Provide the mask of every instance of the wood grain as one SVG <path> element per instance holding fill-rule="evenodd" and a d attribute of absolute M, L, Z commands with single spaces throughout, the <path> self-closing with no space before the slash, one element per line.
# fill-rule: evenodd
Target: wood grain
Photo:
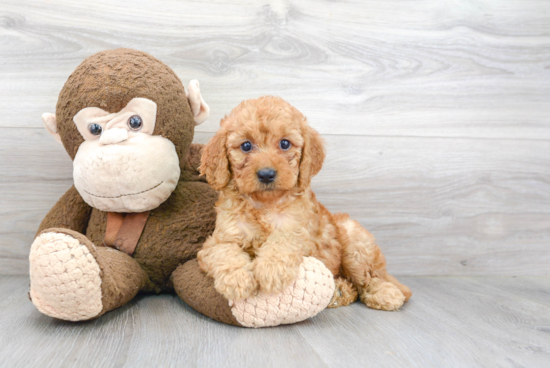
<path fill-rule="evenodd" d="M 93 7 L 83 2 L 2 0 L 2 23 L 3 34 L 0 85 L 9 87 L 0 100 L 0 110 L 7 112 L 0 126 L 39 126 L 41 112 L 54 110 L 57 95 L 68 76 L 84 58 L 95 52 L 115 47 L 131 47 L 150 52 L 171 66 L 185 82 L 193 78 L 199 78 L 206 99 L 212 107 L 212 119 L 201 127 L 202 131 L 216 131 L 219 119 L 242 100 L 266 94 L 277 94 L 289 100 L 305 113 L 322 133 L 398 136 L 434 136 L 549 139 L 550 133 L 548 124 L 550 85 L 550 4 L 544 1 L 509 1 L 505 7 L 498 1 L 425 1 L 421 3 L 401 1 L 393 5 L 384 0 L 335 2 L 301 1 L 242 1 L 207 3 L 166 0 L 161 7 L 146 1 L 95 1 Z"/>
<path fill-rule="evenodd" d="M 369 310 L 360 309 L 357 302 L 350 308 L 339 308 L 336 319 L 328 313 L 323 313 L 311 321 L 316 328 L 298 326 L 306 339 L 325 359 L 330 366 L 363 366 L 365 357 L 358 353 L 367 350 L 369 361 L 381 362 L 380 366 L 450 366 L 454 367 L 491 366 L 546 366 L 549 355 L 550 337 L 545 329 L 549 319 L 548 305 L 542 305 L 523 298 L 528 292 L 520 297 L 515 293 L 503 290 L 510 284 L 515 285 L 516 279 L 508 278 L 490 278 L 491 282 L 499 286 L 497 290 L 483 282 L 485 278 L 408 278 L 404 280 L 415 293 L 409 305 L 405 305 L 400 314 L 376 315 Z M 529 361 L 518 357 L 527 354 Z M 519 279 L 529 283 L 531 279 Z"/>
<path fill-rule="evenodd" d="M 39 115 L 46 111 L 54 112 L 57 96 L 67 77 L 84 58 L 100 50 L 129 46 L 147 51 L 172 66 L 184 83 L 198 77 L 204 97 L 212 108 L 211 118 L 197 129 L 196 141 L 205 142 L 217 130 L 219 119 L 242 100 L 270 93 L 282 96 L 299 108 L 327 140 L 329 156 L 324 168 L 313 184 L 320 200 L 332 210 L 348 212 L 376 235 L 387 257 L 390 270 L 399 275 L 549 275 L 550 202 L 550 2 L 529 0 L 501 2 L 497 0 L 397 2 L 379 0 L 335 2 L 303 1 L 162 1 L 162 6 L 148 1 L 98 1 L 94 2 L 3 0 L 0 9 L 0 253 L 0 274 L 27 274 L 27 254 L 36 228 L 47 211 L 71 184 L 71 162 L 61 148 L 44 132 Z"/>
<path fill-rule="evenodd" d="M 0 278 L 0 294 L 5 296 L 0 303 L 0 365 L 10 367 L 63 367 L 68 366 L 91 367 L 191 366 L 210 367 L 331 367 L 335 366 L 362 367 L 374 364 L 379 367 L 410 366 L 435 367 L 512 366 L 545 367 L 550 358 L 550 304 L 535 301 L 538 287 L 546 290 L 550 289 L 550 278 L 511 278 L 408 277 L 403 279 L 415 292 L 413 298 L 398 312 L 385 312 L 372 310 L 359 303 L 346 307 L 324 311 L 312 319 L 298 324 L 258 330 L 238 328 L 220 324 L 196 313 L 173 295 L 140 296 L 124 307 L 109 313 L 94 321 L 79 323 L 64 322 L 41 315 L 27 298 L 28 278 L 23 275 Z M 531 291 L 526 285 L 537 285 Z"/>
<path fill-rule="evenodd" d="M 313 187 L 320 201 L 333 212 L 347 212 L 375 235 L 387 258 L 390 271 L 398 275 L 549 275 L 550 256 L 547 246 L 550 235 L 550 182 L 546 174 L 550 169 L 550 156 L 539 153 L 550 152 L 550 141 L 506 140 L 482 140 L 439 138 L 403 138 L 336 136 L 325 136 L 328 152 L 324 168 L 313 181 Z M 0 144 L 16 144 L 22 152 L 0 163 L 0 172 L 10 173 L 0 179 L 0 219 L 0 235 L 6 241 L 0 245 L 0 265 L 6 274 L 26 273 L 28 251 L 38 224 L 57 199 L 72 185 L 70 160 L 62 148 L 42 129 L 32 129 L 33 134 L 24 139 L 18 138 L 17 129 L 6 128 Z M 198 133 L 195 141 L 206 142 L 212 134 Z"/>

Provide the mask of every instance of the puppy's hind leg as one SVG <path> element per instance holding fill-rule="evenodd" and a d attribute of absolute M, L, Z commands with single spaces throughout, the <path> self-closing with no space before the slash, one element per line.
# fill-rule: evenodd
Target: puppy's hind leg
<path fill-rule="evenodd" d="M 385 258 L 372 235 L 361 226 L 357 221 L 351 220 L 347 214 L 335 214 L 334 218 L 337 224 L 339 237 L 342 244 L 342 273 L 358 287 L 360 300 L 370 308 L 386 310 L 396 310 L 402 306 L 405 301 L 409 299 L 412 294 L 409 288 L 398 282 L 396 278 L 387 273 Z"/>
<path fill-rule="evenodd" d="M 349 305 L 357 300 L 358 294 L 357 288 L 350 281 L 345 278 L 341 277 L 335 277 L 335 289 L 334 294 L 332 298 L 327 307 L 328 308 L 336 308 L 345 306 Z"/>
<path fill-rule="evenodd" d="M 378 272 L 381 277 L 385 280 L 393 284 L 403 293 L 405 297 L 405 301 L 408 301 L 412 295 L 412 292 L 409 287 L 406 286 L 401 283 L 393 276 L 389 274 L 385 268 L 383 270 L 379 270 Z"/>

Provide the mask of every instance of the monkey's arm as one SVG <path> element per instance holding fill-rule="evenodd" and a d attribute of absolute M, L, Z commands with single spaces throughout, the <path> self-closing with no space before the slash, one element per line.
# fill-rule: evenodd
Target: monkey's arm
<path fill-rule="evenodd" d="M 73 185 L 59 200 L 53 207 L 42 221 L 36 234 L 37 235 L 45 229 L 52 228 L 67 228 L 85 235 L 92 208 L 87 204 L 84 201 Z"/>

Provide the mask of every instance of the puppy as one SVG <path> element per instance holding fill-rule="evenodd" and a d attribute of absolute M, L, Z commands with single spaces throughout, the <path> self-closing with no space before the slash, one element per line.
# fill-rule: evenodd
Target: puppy
<path fill-rule="evenodd" d="M 375 242 L 374 237 L 346 214 L 331 214 L 316 198 L 310 187 L 311 178 L 320 171 L 325 157 L 323 142 L 317 132 L 308 126 L 306 118 L 295 108 L 281 98 L 266 96 L 243 102 L 221 121 L 221 128 L 205 147 L 202 155 L 200 170 L 212 187 L 221 192 L 216 206 L 217 214 L 216 228 L 212 236 L 208 238 L 198 256 L 200 268 L 214 279 L 215 289 L 228 299 L 243 299 L 260 290 L 269 293 L 280 293 L 295 280 L 303 257 L 312 256 L 322 261 L 335 277 L 336 291 L 329 307 L 345 306 L 356 300 L 358 293 L 361 301 L 371 308 L 396 311 L 411 295 L 411 290 L 386 272 L 384 256 Z"/>

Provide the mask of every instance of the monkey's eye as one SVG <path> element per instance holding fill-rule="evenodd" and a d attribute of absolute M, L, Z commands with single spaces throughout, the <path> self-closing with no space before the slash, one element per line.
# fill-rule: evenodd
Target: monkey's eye
<path fill-rule="evenodd" d="M 279 144 L 281 149 L 284 150 L 288 150 L 290 148 L 291 144 L 288 140 L 284 139 L 282 140 L 281 140 Z"/>
<path fill-rule="evenodd" d="M 99 124 L 93 123 L 89 125 L 88 128 L 91 134 L 96 136 L 101 134 L 102 132 L 102 128 Z"/>
<path fill-rule="evenodd" d="M 248 152 L 252 149 L 252 145 L 251 142 L 247 141 L 243 143 L 242 143 L 240 147 L 243 152 Z"/>
<path fill-rule="evenodd" d="M 128 125 L 130 128 L 131 129 L 136 131 L 142 128 L 143 124 L 142 119 L 137 115 L 132 115 L 128 120 Z"/>

